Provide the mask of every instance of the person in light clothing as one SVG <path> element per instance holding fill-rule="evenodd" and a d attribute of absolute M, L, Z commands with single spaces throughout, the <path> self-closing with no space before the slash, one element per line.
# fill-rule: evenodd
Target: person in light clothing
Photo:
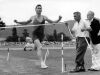
<path fill-rule="evenodd" d="M 71 31 L 72 33 L 76 38 L 76 57 L 75 61 L 76 65 L 75 70 L 74 68 L 71 72 L 70 70 L 71 73 L 78 72 L 85 72 L 85 69 L 84 64 L 85 64 L 84 60 L 84 56 L 86 52 L 87 48 L 87 43 L 85 39 L 85 36 L 89 41 L 89 35 L 85 32 L 87 31 L 82 31 L 82 29 L 85 29 L 86 25 L 85 27 L 85 23 L 81 18 L 81 13 L 79 12 L 75 12 L 73 13 L 75 21 L 75 22 L 73 27 Z"/>
<path fill-rule="evenodd" d="M 90 69 L 87 70 L 92 71 L 96 71 L 100 70 L 100 35 L 98 35 L 100 30 L 100 23 L 99 19 L 95 18 L 94 16 L 94 12 L 93 11 L 89 11 L 87 14 L 87 18 L 86 22 L 87 20 L 87 25 L 90 25 L 90 31 L 89 31 L 92 44 L 91 42 L 91 44 L 93 48 L 93 49 L 92 53 L 93 51 L 92 56 L 92 64 Z"/>
<path fill-rule="evenodd" d="M 29 49 L 30 50 L 35 50 L 35 44 L 33 42 L 32 38 L 28 37 L 26 37 L 26 43 L 24 47 L 24 51 L 25 51 Z M 28 49 L 27 49 L 27 48 L 28 48 Z"/>

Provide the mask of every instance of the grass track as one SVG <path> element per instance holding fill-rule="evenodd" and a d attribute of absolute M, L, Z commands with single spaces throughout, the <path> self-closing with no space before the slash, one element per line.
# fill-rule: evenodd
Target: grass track
<path fill-rule="evenodd" d="M 39 64 L 40 64 L 38 60 L 38 58 L 36 52 L 37 51 L 31 51 L 15 50 L 10 50 L 10 60 L 8 61 L 6 61 L 8 51 L 6 50 L 0 50 L 0 75 L 95 75 L 100 75 L 100 74 L 99 70 L 98 72 L 89 72 L 89 71 L 81 73 L 64 73 L 62 74 L 61 71 L 61 50 L 59 49 L 53 49 L 55 50 L 49 49 L 50 53 L 48 57 L 46 62 L 49 67 L 48 69 L 41 69 Z M 75 49 L 64 49 L 64 63 L 65 63 L 67 67 L 66 68 L 68 72 L 69 70 L 74 68 L 75 66 L 74 59 L 75 61 Z M 90 68 L 91 64 L 91 55 L 89 50 L 87 50 L 85 57 L 85 65 L 86 69 Z M 43 51 L 43 54 L 45 54 L 46 50 L 45 48 Z M 7 46 L 10 47 L 12 46 Z M 16 46 L 15 48 L 17 48 Z"/>

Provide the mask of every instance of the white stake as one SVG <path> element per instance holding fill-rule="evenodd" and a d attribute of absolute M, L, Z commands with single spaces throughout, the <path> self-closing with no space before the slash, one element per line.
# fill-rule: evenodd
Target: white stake
<path fill-rule="evenodd" d="M 8 62 L 9 60 L 9 55 L 10 57 L 9 51 L 9 47 L 8 49 L 7 60 Z"/>
<path fill-rule="evenodd" d="M 61 58 L 62 64 L 62 74 L 64 71 L 64 61 L 63 54 L 63 50 L 61 50 L 62 52 L 62 60 Z"/>
<path fill-rule="evenodd" d="M 63 33 L 61 36 L 62 44 L 61 42 L 62 48 L 61 52 L 62 58 L 61 56 L 62 66 L 62 70 L 61 68 L 63 74 L 64 72 L 64 57 L 63 46 Z"/>

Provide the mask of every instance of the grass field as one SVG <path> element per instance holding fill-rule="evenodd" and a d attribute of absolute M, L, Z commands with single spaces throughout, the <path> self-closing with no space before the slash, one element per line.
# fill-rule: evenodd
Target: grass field
<path fill-rule="evenodd" d="M 48 55 L 46 63 L 49 67 L 46 69 L 42 69 L 40 68 L 40 64 L 38 60 L 38 58 L 36 52 L 37 51 L 29 51 L 17 50 L 18 47 L 22 48 L 22 46 L 2 46 L 2 49 L 0 46 L 0 75 L 100 75 L 100 74 L 99 70 L 98 72 L 92 72 L 88 71 L 79 73 L 68 73 L 70 72 L 61 73 L 61 49 L 49 49 L 49 57 Z M 75 61 L 75 48 L 67 48 L 69 49 L 64 49 L 64 62 L 66 65 L 66 70 L 69 71 L 69 70 L 74 68 L 75 66 L 74 59 Z M 91 64 L 91 54 L 89 50 L 87 50 L 85 57 L 85 65 L 86 69 L 90 68 Z M 8 53 L 7 48 L 11 48 L 9 49 L 10 57 L 8 62 L 7 60 L 7 55 Z M 46 50 L 47 49 L 43 49 L 43 54 L 45 54 Z M 57 45 L 52 46 L 55 47 L 55 46 L 58 47 Z M 49 44 L 48 47 L 50 47 Z M 12 48 L 14 49 L 11 49 Z"/>

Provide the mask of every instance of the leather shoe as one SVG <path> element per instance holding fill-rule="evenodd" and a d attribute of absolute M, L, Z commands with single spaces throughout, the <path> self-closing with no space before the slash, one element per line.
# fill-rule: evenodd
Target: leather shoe
<path fill-rule="evenodd" d="M 86 71 L 84 66 L 81 66 L 80 69 L 82 71 Z"/>
<path fill-rule="evenodd" d="M 89 68 L 91 69 L 87 69 L 90 71 L 100 71 L 95 69 Z"/>
<path fill-rule="evenodd" d="M 85 72 L 85 69 L 77 68 L 79 69 L 76 68 L 71 71 L 70 72 L 70 73 L 81 72 Z"/>

